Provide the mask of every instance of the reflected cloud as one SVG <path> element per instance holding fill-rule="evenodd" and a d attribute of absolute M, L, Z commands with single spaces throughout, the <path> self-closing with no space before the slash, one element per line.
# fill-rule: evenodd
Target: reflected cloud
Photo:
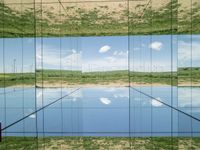
<path fill-rule="evenodd" d="M 153 99 L 151 101 L 152 106 L 154 106 L 154 107 L 160 107 L 164 105 L 160 102 L 159 101 L 163 101 L 160 98 Z M 158 100 L 160 100 L 158 101 Z"/>
<path fill-rule="evenodd" d="M 40 98 L 41 98 L 43 94 L 42 95 L 42 91 L 40 91 L 36 94 L 38 95 L 35 97 Z"/>
<path fill-rule="evenodd" d="M 124 93 L 117 93 L 119 94 L 114 94 L 113 97 L 116 98 L 128 98 L 130 96 L 128 94 Z"/>
<path fill-rule="evenodd" d="M 107 98 L 103 97 L 101 97 L 100 100 L 103 104 L 108 105 L 112 104 L 111 103 L 111 100 Z"/>
<path fill-rule="evenodd" d="M 35 116 L 37 115 L 33 114 L 29 116 L 29 118 L 34 119 L 37 117 Z"/>
<path fill-rule="evenodd" d="M 200 105 L 200 88 L 178 88 L 178 103 L 179 107 L 199 107 Z"/>
<path fill-rule="evenodd" d="M 44 105 L 48 104 L 53 101 L 59 98 L 61 98 L 61 96 L 67 95 L 69 93 L 75 90 L 74 88 L 46 88 L 45 90 L 44 88 L 42 92 L 42 89 L 38 89 L 37 92 L 37 106 L 40 107 Z M 81 98 L 82 96 L 82 91 L 80 90 L 77 91 L 72 93 L 66 98 L 62 99 L 65 100 L 75 101 L 78 99 L 76 98 Z"/>
<path fill-rule="evenodd" d="M 129 98 L 129 92 L 127 91 L 120 91 L 122 92 L 117 92 L 114 94 L 113 95 L 114 98 Z"/>
<path fill-rule="evenodd" d="M 25 116 L 26 116 L 34 112 L 34 110 L 30 109 L 29 108 L 25 114 Z M 36 118 L 36 114 L 33 114 L 28 117 L 28 118 L 35 119 Z"/>
<path fill-rule="evenodd" d="M 68 96 L 74 98 L 79 98 L 83 97 L 82 92 L 83 91 L 79 90 L 75 92 L 73 92 L 73 93 Z"/>
<path fill-rule="evenodd" d="M 112 88 L 108 88 L 104 90 L 107 92 L 114 92 L 118 89 L 114 88 L 110 87 Z"/>

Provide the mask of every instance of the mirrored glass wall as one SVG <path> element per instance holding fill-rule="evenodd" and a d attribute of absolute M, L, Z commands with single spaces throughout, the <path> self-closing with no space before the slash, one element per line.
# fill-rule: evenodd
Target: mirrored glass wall
<path fill-rule="evenodd" d="M 86 149 L 193 149 L 200 149 L 200 99 L 199 79 L 200 75 L 200 32 L 199 28 L 200 18 L 200 2 L 196 0 L 100 0 L 0 0 L 0 118 L 2 138 L 0 149 Z"/>

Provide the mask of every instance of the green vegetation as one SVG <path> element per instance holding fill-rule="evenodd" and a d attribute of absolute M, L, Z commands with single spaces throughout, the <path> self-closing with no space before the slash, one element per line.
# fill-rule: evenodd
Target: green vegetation
<path fill-rule="evenodd" d="M 184 82 L 192 85 L 193 84 L 200 83 L 200 69 L 199 67 L 195 67 L 189 68 L 190 67 L 186 68 L 179 68 L 178 71 L 178 80 L 179 84 L 184 83 Z"/>
<path fill-rule="evenodd" d="M 151 72 L 153 73 L 145 72 L 132 72 L 131 75 L 131 82 L 141 84 L 141 85 L 146 84 L 155 84 L 172 85 L 177 85 L 177 78 L 176 74 L 178 73 L 174 72 Z"/>
<path fill-rule="evenodd" d="M 33 73 L 14 73 L 16 74 L 12 73 L 7 73 L 5 74 L 0 74 L 0 87 L 4 87 L 5 85 L 5 87 L 12 86 L 25 85 L 34 86 L 35 82 L 35 74 Z"/>
<path fill-rule="evenodd" d="M 18 11 L 13 10 L 9 7 L 0 2 L 0 31 L 1 37 L 34 37 L 34 17 L 35 19 L 33 8 L 27 9 L 23 14 Z"/>
<path fill-rule="evenodd" d="M 43 73 L 42 72 L 42 70 L 38 70 L 37 73 L 37 82 L 41 82 L 42 80 L 42 74 L 43 74 L 43 80 L 44 82 L 49 81 L 46 83 L 56 83 L 54 82 L 62 81 L 63 84 L 66 83 L 73 85 L 80 84 L 109 84 L 113 84 L 114 83 L 124 85 L 128 85 L 129 79 L 129 72 L 127 71 L 117 71 L 95 72 L 87 72 L 83 73 L 76 71 L 70 71 L 48 70 L 43 70 Z M 178 72 L 151 72 L 153 73 L 145 72 L 130 72 L 130 82 L 133 83 L 142 84 L 140 85 L 149 84 L 155 84 L 172 85 L 176 85 L 179 83 L 187 83 L 188 81 L 192 82 L 196 84 L 200 83 L 200 68 L 180 68 L 179 67 Z"/>
<path fill-rule="evenodd" d="M 195 150 L 199 149 L 200 145 L 200 138 L 196 137 L 191 138 L 189 137 L 145 137 L 141 138 L 137 137 L 131 139 L 127 137 L 53 137 L 37 138 L 39 139 L 32 137 L 4 137 L 2 142 L 0 144 L 0 149 L 3 150 L 13 150 L 32 149 L 30 150 L 39 149 L 52 149 L 56 150 L 61 149 L 82 150 L 105 149 L 131 149 L 129 148 L 134 149 L 140 150 L 147 149 L 158 149 L 167 150 L 172 149 L 176 150 L 181 149 L 188 149 Z"/>
<path fill-rule="evenodd" d="M 106 72 L 87 72 L 82 74 L 82 82 L 83 84 L 85 83 L 92 84 L 96 83 L 94 84 L 101 84 L 118 83 L 128 83 L 129 79 L 128 81 L 128 71 L 108 71 Z"/>
<path fill-rule="evenodd" d="M 163 6 L 158 7 L 160 8 L 151 9 L 150 5 L 143 4 L 139 4 L 133 7 L 130 7 L 128 11 L 125 3 L 120 3 L 117 5 L 112 6 L 111 3 L 108 3 L 100 5 L 93 5 L 87 7 L 80 5 L 65 6 L 65 11 L 64 9 L 59 12 L 58 8 L 58 4 L 48 6 L 46 4 L 42 10 L 39 4 L 38 6 L 37 4 L 34 11 L 34 4 L 20 6 L 22 5 L 16 5 L 14 10 L 11 5 L 0 3 L 0 29 L 1 37 L 38 37 L 42 36 L 46 37 L 57 36 L 92 36 L 125 35 L 138 35 L 161 34 L 189 34 L 187 33 L 199 34 L 200 30 L 199 26 L 200 20 L 200 6 L 196 1 L 192 5 L 192 12 L 190 12 L 189 3 L 188 8 L 184 8 L 179 1 L 179 5 L 177 0 L 173 0 Z M 20 11 L 22 9 L 25 11 Z"/>
<path fill-rule="evenodd" d="M 58 70 L 37 70 L 36 73 L 36 78 L 37 84 L 42 83 L 43 80 L 43 85 L 46 81 L 48 84 L 55 83 L 67 83 L 72 85 L 77 84 L 81 84 L 81 71 L 74 71 Z"/>
<path fill-rule="evenodd" d="M 37 86 L 41 86 L 48 87 L 52 87 L 63 86 L 77 85 L 96 84 L 104 85 L 111 84 L 122 85 L 120 86 L 128 85 L 129 79 L 129 72 L 124 70 L 125 71 L 117 71 L 95 72 L 86 72 L 82 73 L 81 71 L 51 70 L 37 70 L 35 77 L 35 73 L 26 73 L 20 74 L 22 73 L 11 74 L 13 73 L 7 74 L 0 74 L 0 87 L 9 86 L 25 85 L 30 85 L 34 86 L 36 80 Z M 130 72 L 130 82 L 134 84 L 134 83 L 143 85 L 148 84 L 154 84 L 171 85 L 184 84 L 188 84 L 193 83 L 191 84 L 200 86 L 200 68 L 179 68 L 177 72 L 151 72 L 153 73 L 145 72 Z"/>

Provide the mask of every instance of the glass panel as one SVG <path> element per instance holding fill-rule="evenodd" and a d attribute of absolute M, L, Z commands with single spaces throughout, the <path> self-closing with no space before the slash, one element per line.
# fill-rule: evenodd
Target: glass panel
<path fill-rule="evenodd" d="M 3 129 L 3 140 L 0 144 L 0 149 L 16 149 L 20 148 L 41 149 L 159 149 L 199 149 L 200 124 L 199 80 L 200 76 L 199 71 L 200 64 L 199 41 L 200 5 L 199 0 L 142 0 L 138 1 L 130 0 L 99 1 L 94 0 L 0 0 L 0 103 L 0 119 Z"/>

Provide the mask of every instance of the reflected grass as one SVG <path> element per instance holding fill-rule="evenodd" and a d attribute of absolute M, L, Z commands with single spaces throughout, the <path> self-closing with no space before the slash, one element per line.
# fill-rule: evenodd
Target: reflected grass
<path fill-rule="evenodd" d="M 187 137 L 140 137 L 131 138 L 125 137 L 47 137 L 43 138 L 25 137 L 4 137 L 2 142 L 0 144 L 0 149 L 4 150 L 5 149 L 13 150 L 20 149 L 69 149 L 76 150 L 81 149 L 79 150 L 106 149 L 135 149 L 139 150 L 146 149 L 151 149 L 153 148 L 166 150 L 171 149 L 177 150 L 180 149 L 190 149 L 197 150 L 200 146 L 200 138 L 198 137 L 191 137 L 193 138 Z"/>
<path fill-rule="evenodd" d="M 18 11 L 12 8 L 5 4 L 0 3 L 0 18 L 2 18 L 0 24 L 0 32 L 4 33 L 0 37 L 41 37 L 79 36 L 98 36 L 133 35 L 166 34 L 191 34 L 191 32 L 194 34 L 200 34 L 200 28 L 198 28 L 200 21 L 199 13 L 200 7 L 197 3 L 193 3 L 192 7 L 194 11 L 189 12 L 190 9 L 186 9 L 182 8 L 181 4 L 176 1 L 178 0 L 172 0 L 164 6 L 157 9 L 152 9 L 148 6 L 142 15 L 134 9 L 139 9 L 143 10 L 145 6 L 137 5 L 136 8 L 129 9 L 129 13 L 125 6 L 115 6 L 118 7 L 114 10 L 111 10 L 109 5 L 101 6 L 93 6 L 89 9 L 87 8 L 83 8 L 77 5 L 76 7 L 66 7 L 66 13 L 65 11 L 60 14 L 54 13 L 48 10 L 49 9 L 42 11 L 40 7 L 36 7 L 36 11 L 33 6 L 28 8 L 23 12 Z M 194 26 L 191 30 L 191 23 Z M 46 17 L 41 18 L 41 14 Z M 58 20 L 60 16 L 63 20 Z M 36 21 L 36 27 L 34 22 Z M 36 14 L 34 16 L 34 11 Z M 117 9 L 121 7 L 121 9 Z"/>

